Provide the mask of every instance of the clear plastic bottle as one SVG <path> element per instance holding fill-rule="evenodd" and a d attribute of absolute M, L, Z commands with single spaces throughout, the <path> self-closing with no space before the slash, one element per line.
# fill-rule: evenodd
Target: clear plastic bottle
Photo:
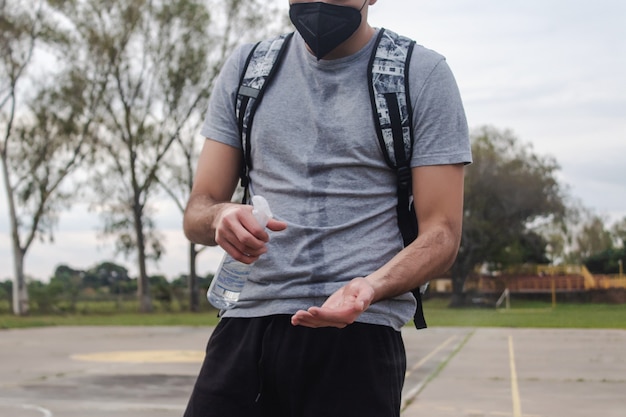
<path fill-rule="evenodd" d="M 247 264 L 237 261 L 229 255 L 225 254 L 207 292 L 207 299 L 213 306 L 221 310 L 226 310 L 231 308 L 237 303 L 238 299 L 252 267 L 252 264 Z M 256 195 L 252 197 L 253 214 L 261 227 L 265 227 L 272 216 L 268 203 L 262 196 Z"/>

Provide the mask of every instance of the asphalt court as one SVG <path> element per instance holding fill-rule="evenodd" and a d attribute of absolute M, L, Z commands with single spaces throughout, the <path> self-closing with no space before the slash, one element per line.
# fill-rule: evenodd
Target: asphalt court
<path fill-rule="evenodd" d="M 407 373 L 403 398 L 404 402 L 403 417 L 587 417 L 591 416 L 626 417 L 626 330 L 525 329 L 491 328 L 432 328 L 420 331 L 407 327 L 403 331 L 407 355 Z M 181 416 L 199 368 L 211 327 L 58 327 L 0 331 L 0 417 L 160 417 Z"/>

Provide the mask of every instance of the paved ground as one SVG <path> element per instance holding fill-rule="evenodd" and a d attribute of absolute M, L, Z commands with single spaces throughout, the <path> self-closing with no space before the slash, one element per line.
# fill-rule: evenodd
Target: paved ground
<path fill-rule="evenodd" d="M 404 395 L 405 406 L 402 417 L 593 417 L 626 417 L 626 331 L 594 330 L 432 328 L 419 332 L 407 327 L 404 332 L 408 366 Z M 160 417 L 181 416 L 197 372 L 210 328 L 172 327 L 63 327 L 0 331 L 0 417 Z"/>

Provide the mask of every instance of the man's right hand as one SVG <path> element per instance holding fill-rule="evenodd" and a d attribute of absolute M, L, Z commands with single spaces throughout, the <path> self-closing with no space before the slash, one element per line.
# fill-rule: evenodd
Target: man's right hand
<path fill-rule="evenodd" d="M 249 265 L 259 259 L 259 257 L 267 251 L 266 243 L 270 240 L 269 234 L 257 221 L 253 215 L 251 206 L 236 204 L 224 204 L 215 219 L 215 242 L 219 245 L 231 256 L 236 260 Z M 274 219 L 270 219 L 265 227 L 272 231 L 281 231 L 287 229 L 287 223 Z"/>

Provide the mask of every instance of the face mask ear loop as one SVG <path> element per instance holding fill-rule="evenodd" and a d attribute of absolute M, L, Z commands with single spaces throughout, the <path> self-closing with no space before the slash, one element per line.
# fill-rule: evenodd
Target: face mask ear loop
<path fill-rule="evenodd" d="M 360 13 L 364 7 L 369 0 L 365 0 L 363 4 L 359 10 Z"/>

